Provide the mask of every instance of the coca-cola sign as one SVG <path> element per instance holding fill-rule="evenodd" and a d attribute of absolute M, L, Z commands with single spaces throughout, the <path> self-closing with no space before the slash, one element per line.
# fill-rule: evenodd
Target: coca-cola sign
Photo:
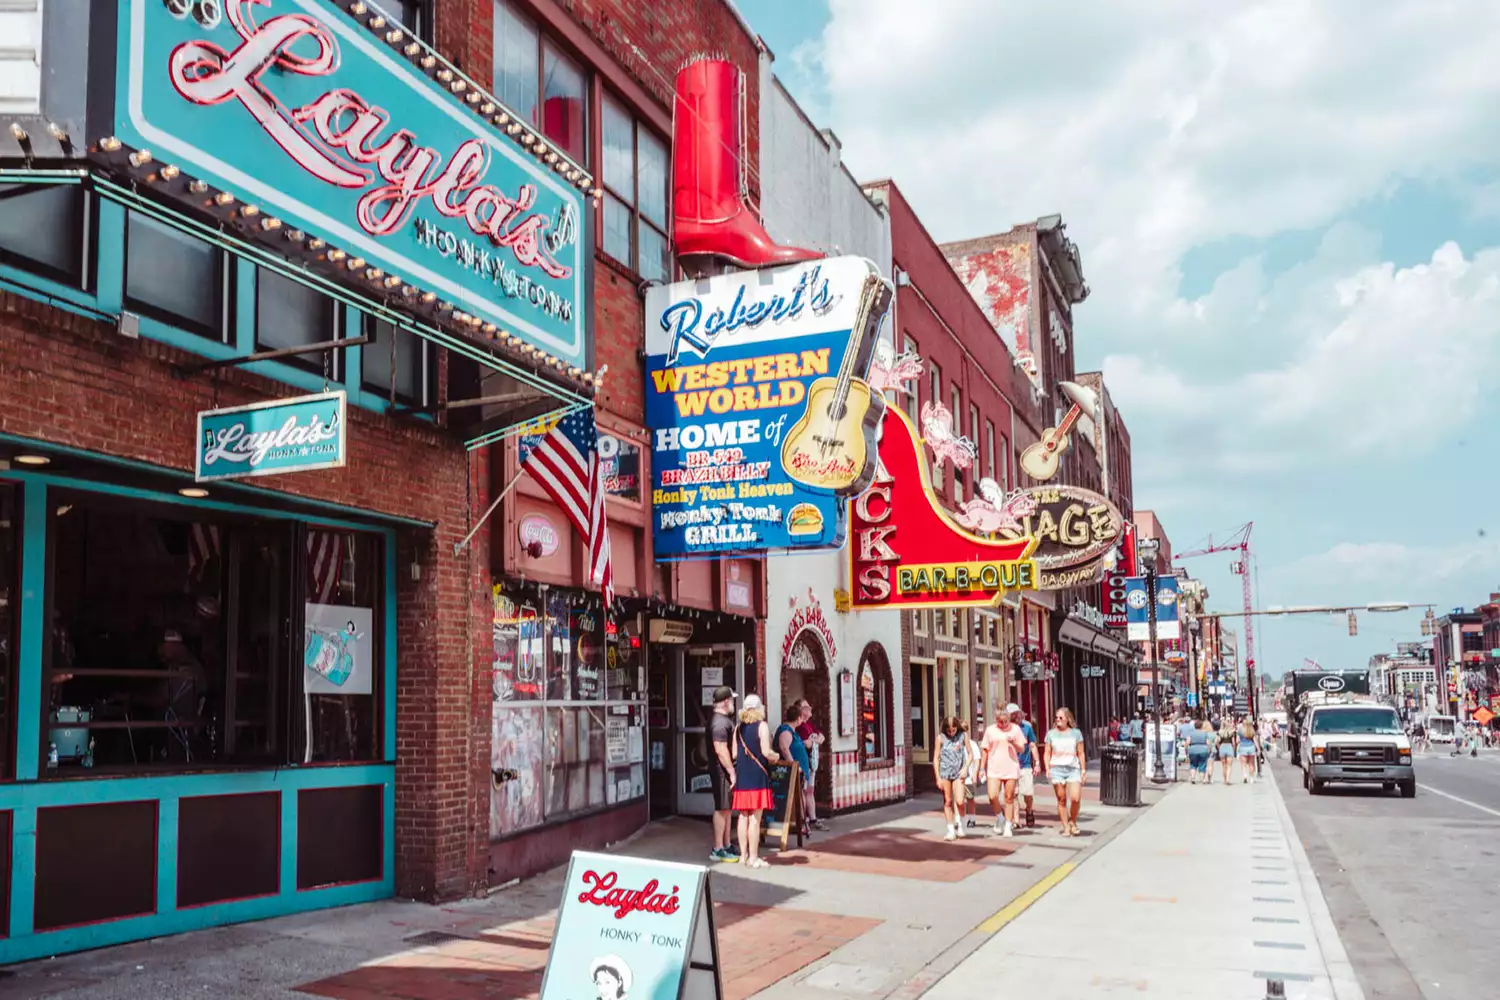
<path fill-rule="evenodd" d="M 499 329 L 570 365 L 589 363 L 583 293 L 589 252 L 584 173 L 528 129 L 509 131 L 512 116 L 372 7 L 315 0 L 223 0 L 223 18 L 185 17 L 185 5 L 157 0 L 118 0 L 114 134 L 92 153 L 147 185 L 154 194 L 220 218 L 262 242 L 376 296 L 406 307 L 444 301 L 497 337 Z"/>
<path fill-rule="evenodd" d="M 529 553 L 534 552 L 536 558 L 550 556 L 557 551 L 560 541 L 557 529 L 545 515 L 534 513 L 523 516 L 520 520 L 517 529 L 520 543 Z"/>

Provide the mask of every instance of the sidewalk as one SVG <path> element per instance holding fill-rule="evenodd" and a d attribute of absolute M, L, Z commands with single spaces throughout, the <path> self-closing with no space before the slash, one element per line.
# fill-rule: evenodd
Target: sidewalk
<path fill-rule="evenodd" d="M 715 865 L 711 879 L 727 1000 L 795 996 L 799 999 L 917 997 L 957 961 L 943 956 L 972 952 L 974 930 L 1032 887 L 1090 852 L 1148 811 L 1102 807 L 1092 785 L 1086 792 L 1079 839 L 1060 837 L 1051 788 L 1037 788 L 1038 829 L 1006 840 L 989 833 L 981 802 L 980 826 L 967 839 L 946 844 L 939 800 L 933 796 L 835 819 L 802 850 L 768 854 L 772 867 L 753 871 L 737 865 Z M 468 1000 L 537 996 L 565 871 L 559 868 L 489 896 L 439 907 L 392 901 L 239 925 L 21 965 L 0 972 L 0 997 L 106 1000 L 139 996 L 367 1000 Z M 676 819 L 654 824 L 616 849 L 619 853 L 706 864 L 709 827 L 701 821 Z"/>
<path fill-rule="evenodd" d="M 1164 800 L 984 944 L 928 994 L 929 1000 L 965 1000 L 985 985 L 1001 981 L 1048 982 L 1051 995 L 1078 1000 L 1124 997 L 1211 997 L 1215 1000 L 1264 1000 L 1269 980 L 1281 980 L 1291 1000 L 1364 1000 L 1317 883 L 1274 780 L 1247 785 L 1177 786 Z"/>

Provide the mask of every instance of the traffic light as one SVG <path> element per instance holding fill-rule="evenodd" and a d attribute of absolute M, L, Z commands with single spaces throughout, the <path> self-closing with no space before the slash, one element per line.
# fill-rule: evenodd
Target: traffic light
<path fill-rule="evenodd" d="M 1351 610 L 1348 614 L 1348 632 L 1350 636 L 1356 636 L 1358 633 L 1358 626 L 1355 612 Z"/>

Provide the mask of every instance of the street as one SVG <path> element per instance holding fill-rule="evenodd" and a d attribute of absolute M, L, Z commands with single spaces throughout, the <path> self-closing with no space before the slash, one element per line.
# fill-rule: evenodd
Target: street
<path fill-rule="evenodd" d="M 1332 785 L 1319 797 L 1303 790 L 1301 771 L 1284 758 L 1271 766 L 1362 987 L 1370 1000 L 1435 1000 L 1442 997 L 1491 995 L 1494 942 L 1500 931 L 1500 909 L 1494 905 L 1493 887 L 1500 826 L 1500 752 L 1482 751 L 1479 758 L 1452 758 L 1443 750 L 1417 756 L 1418 794 L 1413 801 L 1373 788 Z"/>

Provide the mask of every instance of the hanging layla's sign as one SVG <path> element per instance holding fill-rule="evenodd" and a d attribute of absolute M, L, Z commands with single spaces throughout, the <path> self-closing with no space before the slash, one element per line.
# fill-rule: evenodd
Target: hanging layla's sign
<path fill-rule="evenodd" d="M 864 490 L 874 471 L 874 431 L 886 404 L 863 380 L 892 292 L 872 262 L 858 257 L 839 257 L 785 267 L 652 287 L 646 296 L 646 421 L 652 432 L 652 492 L 655 552 L 662 558 L 704 557 L 733 552 L 824 549 L 841 545 L 845 534 L 844 500 Z"/>
<path fill-rule="evenodd" d="M 592 240 L 584 230 L 591 213 L 577 182 L 584 176 L 539 139 L 527 149 L 520 142 L 529 130 L 496 128 L 510 117 L 372 7 L 313 0 L 223 0 L 223 17 L 187 17 L 190 4 L 160 0 L 118 0 L 114 133 L 94 154 L 130 171 L 151 192 L 227 222 L 366 291 L 435 313 L 439 299 L 495 335 L 497 326 L 534 348 L 574 366 L 589 365 L 585 290 Z"/>
<path fill-rule="evenodd" d="M 199 482 L 290 473 L 342 467 L 346 461 L 346 395 L 342 390 L 320 394 L 258 403 L 239 407 L 199 412 L 197 420 L 196 478 Z"/>
<path fill-rule="evenodd" d="M 856 610 L 997 605 L 1006 592 L 1037 589 L 1038 568 L 1031 556 L 1036 544 L 1032 538 L 990 539 L 970 532 L 944 509 L 933 493 L 925 464 L 920 459 L 915 430 L 904 413 L 892 406 L 883 415 L 876 481 L 850 504 L 851 543 L 849 548 L 852 609 Z"/>

